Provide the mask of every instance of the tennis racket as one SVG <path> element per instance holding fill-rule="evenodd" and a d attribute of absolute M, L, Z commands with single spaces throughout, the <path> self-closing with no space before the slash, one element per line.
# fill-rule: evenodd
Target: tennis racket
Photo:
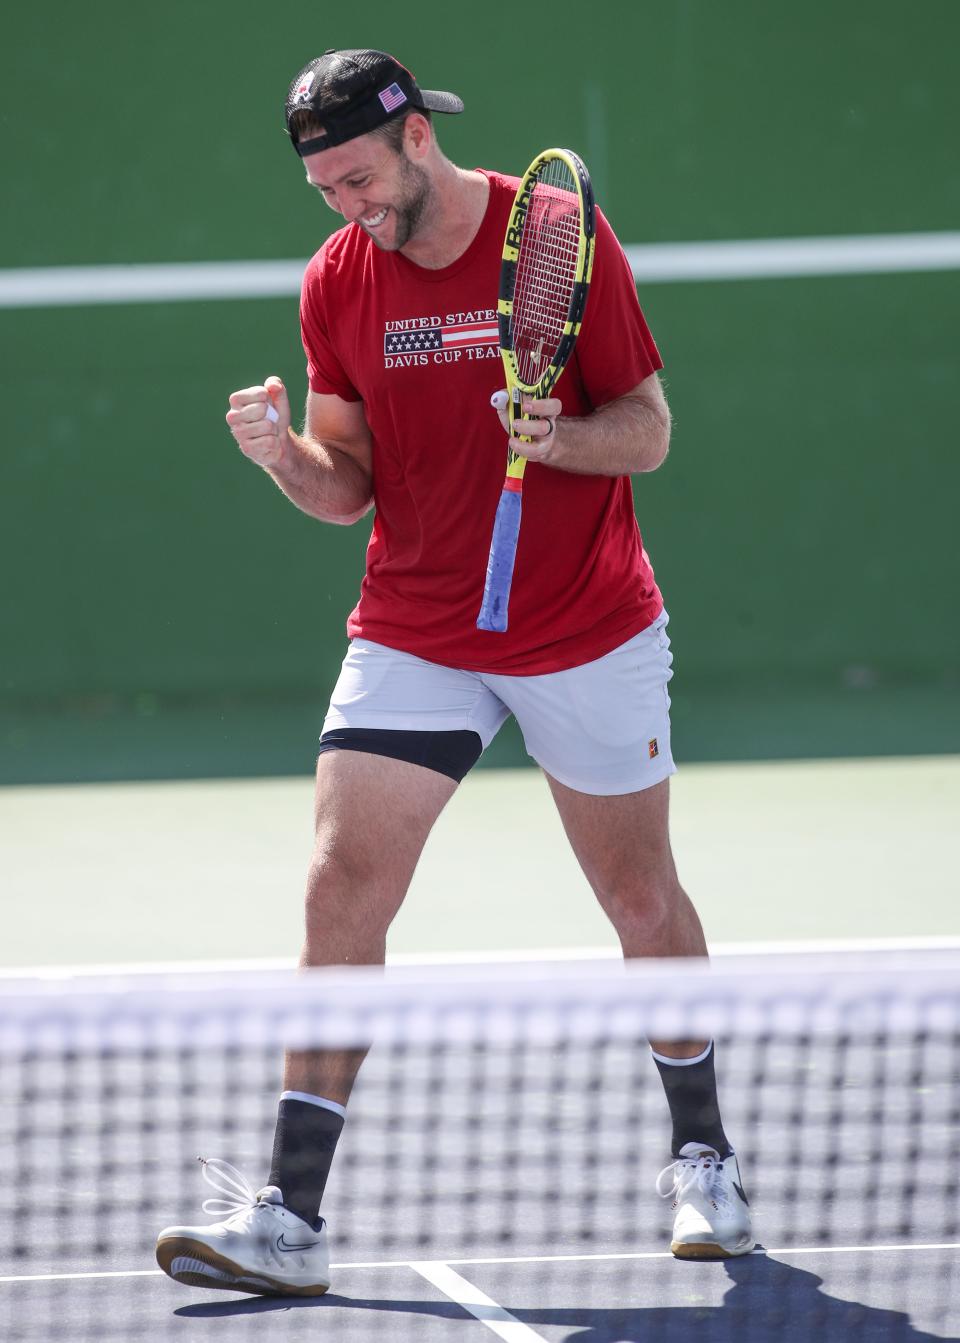
<path fill-rule="evenodd" d="M 595 207 L 589 174 L 579 157 L 566 149 L 546 149 L 530 165 L 517 191 L 506 232 L 502 256 L 498 307 L 499 343 L 506 376 L 510 433 L 506 476 L 495 518 L 477 629 L 503 633 L 508 627 L 508 608 L 522 513 L 522 488 L 526 459 L 514 449 L 514 424 L 531 418 L 521 410 L 523 396 L 542 398 L 549 395 L 571 355 L 582 323 L 592 269 L 595 229 Z M 521 433 L 519 442 L 533 441 Z"/>

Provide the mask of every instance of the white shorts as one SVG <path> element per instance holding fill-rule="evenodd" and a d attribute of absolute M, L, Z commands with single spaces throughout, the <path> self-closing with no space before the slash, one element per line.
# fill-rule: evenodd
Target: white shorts
<path fill-rule="evenodd" d="M 361 638 L 350 643 L 322 730 L 357 728 L 426 732 L 471 731 L 477 733 L 485 750 L 511 712 L 517 720 L 528 753 L 546 773 L 573 790 L 595 795 L 619 795 L 650 788 L 676 771 L 671 751 L 668 684 L 673 674 L 666 611 L 651 626 L 600 659 L 565 671 L 531 676 L 497 675 L 452 669 Z"/>

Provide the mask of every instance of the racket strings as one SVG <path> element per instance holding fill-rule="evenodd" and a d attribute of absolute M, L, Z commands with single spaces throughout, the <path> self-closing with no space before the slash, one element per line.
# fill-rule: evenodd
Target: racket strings
<path fill-rule="evenodd" d="M 529 386 L 536 386 L 552 363 L 569 317 L 570 303 L 576 279 L 580 254 L 580 205 L 575 183 L 567 166 L 562 161 L 554 160 L 546 165 L 531 193 L 519 249 L 513 303 L 512 329 L 514 354 L 521 380 Z"/>

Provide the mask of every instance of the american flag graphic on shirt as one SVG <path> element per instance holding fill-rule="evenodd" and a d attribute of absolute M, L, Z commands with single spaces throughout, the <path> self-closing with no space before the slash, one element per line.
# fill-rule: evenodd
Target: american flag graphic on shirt
<path fill-rule="evenodd" d="M 386 89 L 380 92 L 378 96 L 384 108 L 388 113 L 392 112 L 406 101 L 406 96 L 403 91 L 397 83 L 393 83 Z"/>
<path fill-rule="evenodd" d="M 485 321 L 467 320 L 440 326 L 420 327 L 415 325 L 405 326 L 386 332 L 384 336 L 384 356 L 434 351 L 469 346 L 496 344 L 498 340 L 498 327 L 496 321 Z"/>

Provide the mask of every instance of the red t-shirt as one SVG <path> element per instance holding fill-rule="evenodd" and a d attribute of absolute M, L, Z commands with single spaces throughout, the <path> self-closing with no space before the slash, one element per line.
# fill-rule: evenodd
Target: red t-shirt
<path fill-rule="evenodd" d="M 424 269 L 397 252 L 383 252 L 353 223 L 330 237 L 309 264 L 303 282 L 301 322 L 311 390 L 362 403 L 373 441 L 373 484 L 376 511 L 359 603 L 348 619 L 347 632 L 442 664 L 475 671 L 527 675 L 563 670 L 599 658 L 650 625 L 663 605 L 638 529 L 629 479 L 573 474 L 531 462 L 525 471 L 521 528 L 506 633 L 476 630 L 492 529 L 506 466 L 506 439 L 489 399 L 505 383 L 497 340 L 497 293 L 503 235 L 518 181 L 489 171 L 490 198 L 480 230 L 462 257 L 443 269 Z M 593 275 L 580 337 L 556 390 L 565 415 L 582 416 L 631 390 L 663 364 L 641 311 L 631 270 L 607 221 L 599 214 Z"/>

